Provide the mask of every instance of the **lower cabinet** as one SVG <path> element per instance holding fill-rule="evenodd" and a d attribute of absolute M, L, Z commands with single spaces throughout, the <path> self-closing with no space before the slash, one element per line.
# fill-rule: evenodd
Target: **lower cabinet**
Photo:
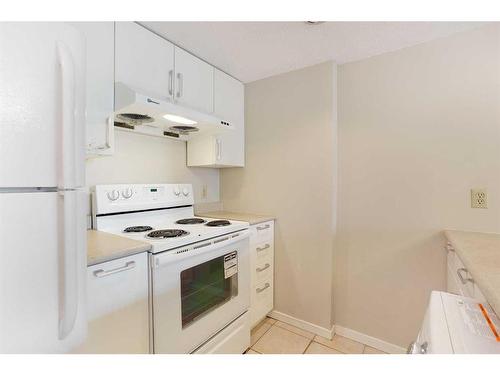
<path fill-rule="evenodd" d="M 79 353 L 120 353 L 124 354 L 139 353 L 149 353 L 149 314 L 148 291 L 148 261 L 147 252 L 87 267 L 87 292 L 88 314 L 89 323 L 87 340 L 74 352 Z"/>
<path fill-rule="evenodd" d="M 455 251 L 455 250 L 449 242 L 446 246 L 447 254 L 447 292 L 467 297 L 476 299 L 482 302 L 486 302 L 485 298 L 469 272 Z"/>
<path fill-rule="evenodd" d="M 257 224 L 250 226 L 251 275 L 251 294 L 250 317 L 250 325 L 253 327 L 263 319 L 274 308 L 274 220 Z"/>

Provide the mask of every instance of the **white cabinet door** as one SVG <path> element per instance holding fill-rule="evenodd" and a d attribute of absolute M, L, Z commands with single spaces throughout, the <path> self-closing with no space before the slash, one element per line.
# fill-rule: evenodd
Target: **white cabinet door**
<path fill-rule="evenodd" d="M 244 85 L 237 80 L 215 68 L 214 81 L 214 112 L 222 121 L 226 121 L 232 125 L 233 129 L 219 135 L 201 138 L 194 138 L 188 141 L 188 166 L 220 167 L 244 167 L 244 161 Z"/>
<path fill-rule="evenodd" d="M 142 26 L 132 22 L 116 22 L 116 29 L 115 52 L 115 81 L 123 83 L 143 93 L 159 99 L 167 100 L 172 99 L 173 87 L 171 86 L 172 82 L 174 66 L 174 48 L 173 44 L 142 27 Z"/>
<path fill-rule="evenodd" d="M 244 86 L 241 82 L 218 70 L 215 70 L 214 108 L 217 116 L 221 117 L 223 121 L 229 122 L 235 129 L 217 136 L 219 159 L 217 163 L 222 166 L 244 167 Z"/>
<path fill-rule="evenodd" d="M 87 141 L 87 154 L 111 154 L 113 151 L 113 127 L 108 121 L 114 110 L 114 22 L 73 22 L 71 24 L 84 33 L 86 41 L 86 119 Z"/>
<path fill-rule="evenodd" d="M 87 292 L 89 326 L 87 341 L 75 351 L 81 353 L 149 353 L 149 313 L 148 290 L 148 264 L 147 252 L 87 267 Z"/>
<path fill-rule="evenodd" d="M 202 111 L 206 113 L 213 113 L 213 108 L 214 68 L 210 65 L 200 59 L 175 46 L 175 100 L 179 103 Z"/>

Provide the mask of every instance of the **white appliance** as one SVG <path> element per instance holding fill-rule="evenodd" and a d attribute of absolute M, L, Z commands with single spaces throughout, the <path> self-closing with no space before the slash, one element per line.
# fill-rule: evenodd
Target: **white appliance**
<path fill-rule="evenodd" d="M 213 135 L 228 131 L 233 130 L 233 125 L 211 114 L 203 113 L 168 101 L 150 97 L 139 92 L 118 81 L 115 85 L 115 111 L 114 116 L 115 126 L 123 129 L 150 135 L 159 136 L 166 136 L 186 141 L 189 137 L 203 135 Z"/>
<path fill-rule="evenodd" d="M 55 353 L 68 352 L 85 339 L 86 330 L 85 301 L 86 253 L 86 218 L 87 194 L 83 191 L 84 182 L 85 124 L 84 120 L 85 100 L 85 43 L 82 35 L 75 28 L 63 23 L 0 23 L 0 247 L 2 252 L 0 258 L 0 353 Z"/>
<path fill-rule="evenodd" d="M 486 303 L 470 298 L 443 292 L 433 291 L 425 315 L 421 330 L 416 340 L 408 347 L 408 353 L 413 354 L 477 354 L 500 353 L 500 321 L 490 307 Z"/>
<path fill-rule="evenodd" d="M 153 341 L 154 353 L 189 353 L 193 352 L 224 353 L 242 353 L 250 346 L 250 328 L 248 315 L 250 288 L 249 225 L 245 222 L 212 219 L 194 216 L 192 186 L 188 184 L 158 184 L 132 185 L 97 185 L 93 195 L 94 209 L 94 224 L 96 229 L 151 243 L 150 265 Z"/>

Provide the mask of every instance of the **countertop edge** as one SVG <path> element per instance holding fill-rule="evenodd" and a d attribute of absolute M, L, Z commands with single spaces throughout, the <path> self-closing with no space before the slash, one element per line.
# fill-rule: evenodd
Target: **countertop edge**
<path fill-rule="evenodd" d="M 149 251 L 153 247 L 149 243 L 106 232 L 91 229 L 87 231 L 87 261 L 86 263 L 88 267 L 107 262 Z"/>
<path fill-rule="evenodd" d="M 146 245 L 141 248 L 134 249 L 130 250 L 126 250 L 112 254 L 113 255 L 99 257 L 95 259 L 87 261 L 87 267 L 93 266 L 107 262 L 130 256 L 139 254 L 144 252 L 148 252 L 151 248 L 151 246 L 150 245 Z"/>
<path fill-rule="evenodd" d="M 263 215 L 246 213 L 227 211 L 211 211 L 209 212 L 202 212 L 196 215 L 199 216 L 206 217 L 210 217 L 218 219 L 225 219 L 241 221 L 247 222 L 251 225 L 259 224 L 268 221 L 275 221 L 276 217 L 268 215 Z M 246 220 L 242 219 L 246 216 Z"/>

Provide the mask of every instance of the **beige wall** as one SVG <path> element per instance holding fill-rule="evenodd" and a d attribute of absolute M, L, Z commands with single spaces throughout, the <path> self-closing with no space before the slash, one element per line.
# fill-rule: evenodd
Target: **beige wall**
<path fill-rule="evenodd" d="M 129 183 L 193 183 L 196 203 L 213 202 L 219 201 L 219 173 L 218 169 L 202 168 L 187 168 L 186 163 L 186 143 L 169 139 L 149 136 L 116 130 L 115 135 L 115 155 L 89 159 L 86 163 L 86 181 L 88 187 L 98 184 Z M 207 199 L 202 198 L 202 186 L 207 184 Z"/>
<path fill-rule="evenodd" d="M 224 209 L 245 212 L 271 214 L 277 217 L 275 232 L 275 310 L 329 329 L 331 325 L 332 314 L 331 309 L 333 206 L 334 153 L 332 146 L 334 138 L 336 119 L 334 111 L 336 66 L 330 62 L 250 83 L 245 87 L 246 167 L 229 169 L 221 171 L 221 191 Z"/>
<path fill-rule="evenodd" d="M 445 264 L 444 241 L 441 231 L 445 228 L 500 232 L 500 35 L 498 26 L 489 26 L 424 44 L 339 67 L 339 183 L 338 242 L 336 247 L 335 294 L 335 323 L 401 346 L 406 345 L 416 336 L 431 289 L 445 289 Z M 470 209 L 469 189 L 473 187 L 486 187 L 489 192 L 489 210 Z"/>

